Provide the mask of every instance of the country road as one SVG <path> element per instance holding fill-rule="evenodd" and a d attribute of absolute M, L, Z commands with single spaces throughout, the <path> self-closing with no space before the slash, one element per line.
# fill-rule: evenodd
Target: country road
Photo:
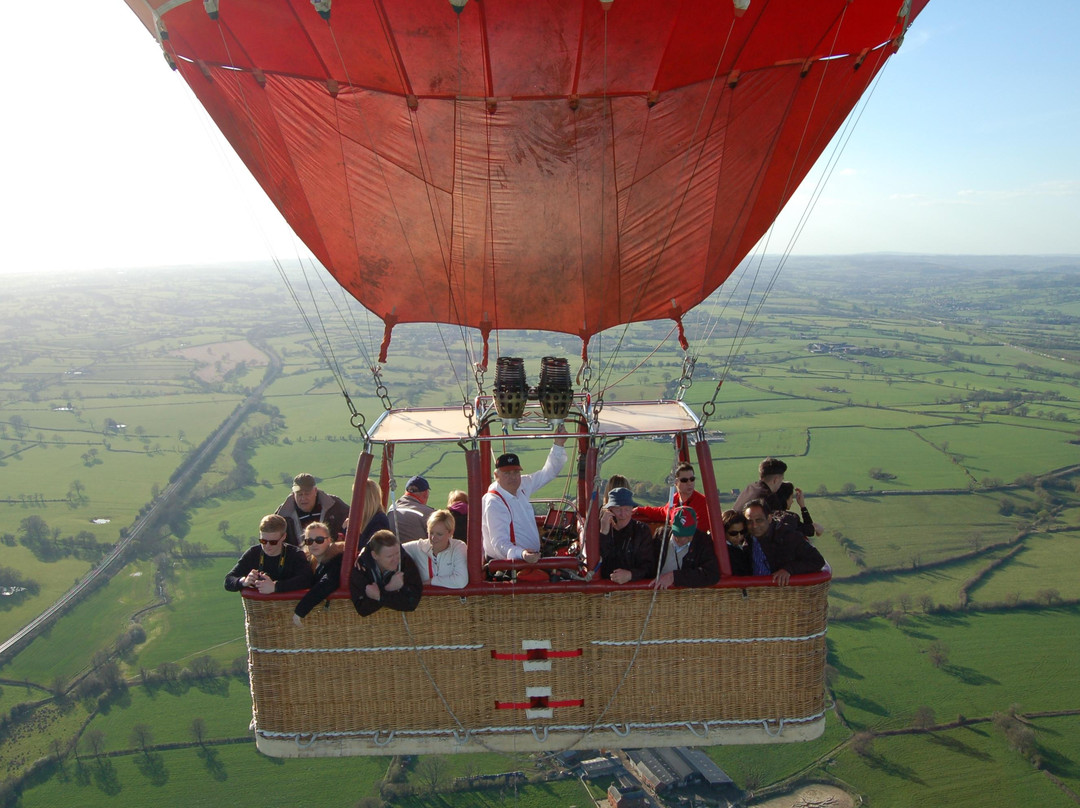
<path fill-rule="evenodd" d="M 259 386 L 252 391 L 214 431 L 196 455 L 187 459 L 182 473 L 162 490 L 143 515 L 137 518 L 104 558 L 61 597 L 21 629 L 0 644 L 0 665 L 8 662 L 44 628 L 59 616 L 87 590 L 101 580 L 112 576 L 123 566 L 122 560 L 127 549 L 142 536 L 143 531 L 153 523 L 160 510 L 170 505 L 207 466 L 210 459 L 224 448 L 237 428 L 261 399 L 266 387 L 280 375 L 283 362 L 266 344 L 259 344 L 269 358 L 267 370 Z"/>

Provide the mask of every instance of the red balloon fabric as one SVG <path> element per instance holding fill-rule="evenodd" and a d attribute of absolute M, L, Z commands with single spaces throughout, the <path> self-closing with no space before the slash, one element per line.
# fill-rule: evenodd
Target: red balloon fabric
<path fill-rule="evenodd" d="M 529 328 L 589 336 L 620 323 L 681 316 L 718 287 L 765 232 L 928 0 L 752 0 L 743 13 L 732 0 L 612 0 L 469 0 L 458 14 L 447 0 L 334 0 L 326 20 L 310 0 L 225 0 L 207 5 L 201 0 L 126 0 L 151 31 L 271 199 L 312 252 L 345 288 L 386 323 L 441 322 L 482 329 Z"/>

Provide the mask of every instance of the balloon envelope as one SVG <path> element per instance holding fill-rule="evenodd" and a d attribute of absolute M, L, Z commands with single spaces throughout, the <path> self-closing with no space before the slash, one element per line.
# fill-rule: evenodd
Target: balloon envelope
<path fill-rule="evenodd" d="M 273 202 L 312 252 L 348 291 L 385 322 L 440 322 L 480 328 L 533 328 L 589 336 L 619 323 L 681 316 L 719 286 L 761 237 L 896 46 L 906 27 L 927 1 L 888 0 L 755 0 L 740 14 L 731 0 L 613 0 L 472 0 L 457 14 L 447 0 L 336 0 L 325 20 L 309 0 L 221 0 L 214 20 L 200 0 L 126 0 L 152 32 Z"/>

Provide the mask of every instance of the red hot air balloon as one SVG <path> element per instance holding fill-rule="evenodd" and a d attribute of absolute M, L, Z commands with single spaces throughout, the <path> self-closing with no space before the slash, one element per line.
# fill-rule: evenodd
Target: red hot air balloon
<path fill-rule="evenodd" d="M 454 5 L 446 0 L 180 0 L 128 0 L 302 241 L 343 286 L 386 324 L 439 321 L 483 330 L 528 327 L 588 337 L 617 324 L 683 315 L 721 284 L 764 233 L 891 53 L 926 0 L 696 0 L 672 4 L 643 0 L 475 0 Z"/>

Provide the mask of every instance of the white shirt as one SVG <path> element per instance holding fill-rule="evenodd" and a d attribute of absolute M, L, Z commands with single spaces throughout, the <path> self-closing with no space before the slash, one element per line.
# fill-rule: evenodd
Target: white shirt
<path fill-rule="evenodd" d="M 448 588 L 463 588 L 468 584 L 467 547 L 464 542 L 451 538 L 449 546 L 442 552 L 437 555 L 433 553 L 430 539 L 424 538 L 408 542 L 403 545 L 403 549 L 411 556 L 419 570 L 423 583 Z"/>
<path fill-rule="evenodd" d="M 484 552 L 489 558 L 517 560 L 521 559 L 525 551 L 540 551 L 540 538 L 534 512 L 529 498 L 531 494 L 548 483 L 560 473 L 567 460 L 567 455 L 564 447 L 553 444 L 543 468 L 535 473 L 522 475 L 520 487 L 515 495 L 496 484 L 492 485 L 482 502 L 482 531 Z M 510 536 L 511 522 L 514 527 L 514 542 Z"/>

